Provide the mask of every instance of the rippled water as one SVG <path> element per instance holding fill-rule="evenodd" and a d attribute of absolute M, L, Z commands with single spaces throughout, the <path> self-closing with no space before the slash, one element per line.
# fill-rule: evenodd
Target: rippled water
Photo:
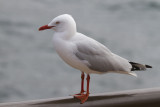
<path fill-rule="evenodd" d="M 0 102 L 27 100 L 54 97 L 67 96 L 70 94 L 78 93 L 80 89 L 80 72 L 70 67 L 60 59 L 53 48 L 51 39 L 53 34 L 51 30 L 40 32 L 37 29 L 42 25 L 48 24 L 52 19 L 58 15 L 66 13 L 71 14 L 76 20 L 79 32 L 83 33 L 97 40 L 105 45 L 116 54 L 133 61 L 149 64 L 155 68 L 147 71 L 137 72 L 138 78 L 126 75 L 117 74 L 95 75 L 91 75 L 91 82 L 90 87 L 91 93 L 111 92 L 115 91 L 132 89 L 147 88 L 159 87 L 160 75 L 159 69 L 160 57 L 159 59 L 160 51 L 160 1 L 158 0 L 91 0 L 39 0 L 0 0 Z"/>

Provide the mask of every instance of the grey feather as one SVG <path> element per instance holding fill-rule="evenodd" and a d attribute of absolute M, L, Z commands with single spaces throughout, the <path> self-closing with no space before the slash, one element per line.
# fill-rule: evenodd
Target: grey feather
<path fill-rule="evenodd" d="M 87 62 L 90 63 L 86 65 L 92 70 L 100 72 L 117 71 L 125 71 L 124 67 L 121 64 L 121 62 L 119 62 L 123 60 L 125 62 L 123 59 L 118 56 L 119 55 L 115 56 L 116 55 L 112 54 L 110 50 L 101 44 L 97 42 L 96 42 L 97 44 L 88 43 L 86 44 L 82 43 L 78 43 L 77 46 L 77 52 L 74 54 L 81 60 L 89 61 Z M 119 61 L 117 61 L 117 59 L 119 60 L 121 60 Z"/>

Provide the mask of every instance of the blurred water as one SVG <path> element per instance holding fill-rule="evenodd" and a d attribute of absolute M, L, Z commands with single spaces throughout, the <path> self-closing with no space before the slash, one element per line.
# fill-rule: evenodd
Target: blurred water
<path fill-rule="evenodd" d="M 70 14 L 75 18 L 78 27 L 78 31 L 83 33 L 97 40 L 105 45 L 115 53 L 130 60 L 153 65 L 154 68 L 145 72 L 137 72 L 138 78 L 133 77 L 126 75 L 117 74 L 95 75 L 91 75 L 91 85 L 90 87 L 91 93 L 110 92 L 115 91 L 131 89 L 159 87 L 160 75 L 159 69 L 160 57 L 159 59 L 160 51 L 160 35 L 160 0 L 91 0 L 40 0 L 0 0 L 0 102 L 17 101 L 54 97 L 67 96 L 70 94 L 78 93 L 80 89 L 80 72 L 66 65 L 58 56 L 53 48 L 51 39 L 53 34 L 53 32 L 49 30 L 42 32 L 38 32 L 38 28 L 42 25 L 48 24 L 52 19 L 58 15 L 66 13 Z"/>

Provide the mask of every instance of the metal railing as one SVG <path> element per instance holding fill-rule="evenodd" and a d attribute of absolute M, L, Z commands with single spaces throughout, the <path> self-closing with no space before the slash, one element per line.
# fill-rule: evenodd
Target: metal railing
<path fill-rule="evenodd" d="M 49 99 L 45 99 L 33 101 L 20 102 L 2 103 L 1 102 L 0 107 L 160 107 L 160 88 L 154 88 L 150 89 L 141 89 L 125 91 L 109 93 L 91 94 L 88 100 L 84 104 L 80 104 L 80 101 L 76 99 L 75 99 L 71 96 L 66 97 Z"/>

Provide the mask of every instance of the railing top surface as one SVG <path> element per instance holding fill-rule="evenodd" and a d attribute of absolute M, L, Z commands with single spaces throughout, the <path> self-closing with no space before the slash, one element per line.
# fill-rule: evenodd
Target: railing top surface
<path fill-rule="evenodd" d="M 80 101 L 76 99 L 75 99 L 71 96 L 58 98 L 44 99 L 31 101 L 17 102 L 4 103 L 0 104 L 0 107 L 160 107 L 160 88 L 153 88 L 151 89 L 141 89 L 124 91 L 116 92 L 105 93 L 95 94 L 91 94 L 88 100 L 84 104 L 80 104 Z"/>

